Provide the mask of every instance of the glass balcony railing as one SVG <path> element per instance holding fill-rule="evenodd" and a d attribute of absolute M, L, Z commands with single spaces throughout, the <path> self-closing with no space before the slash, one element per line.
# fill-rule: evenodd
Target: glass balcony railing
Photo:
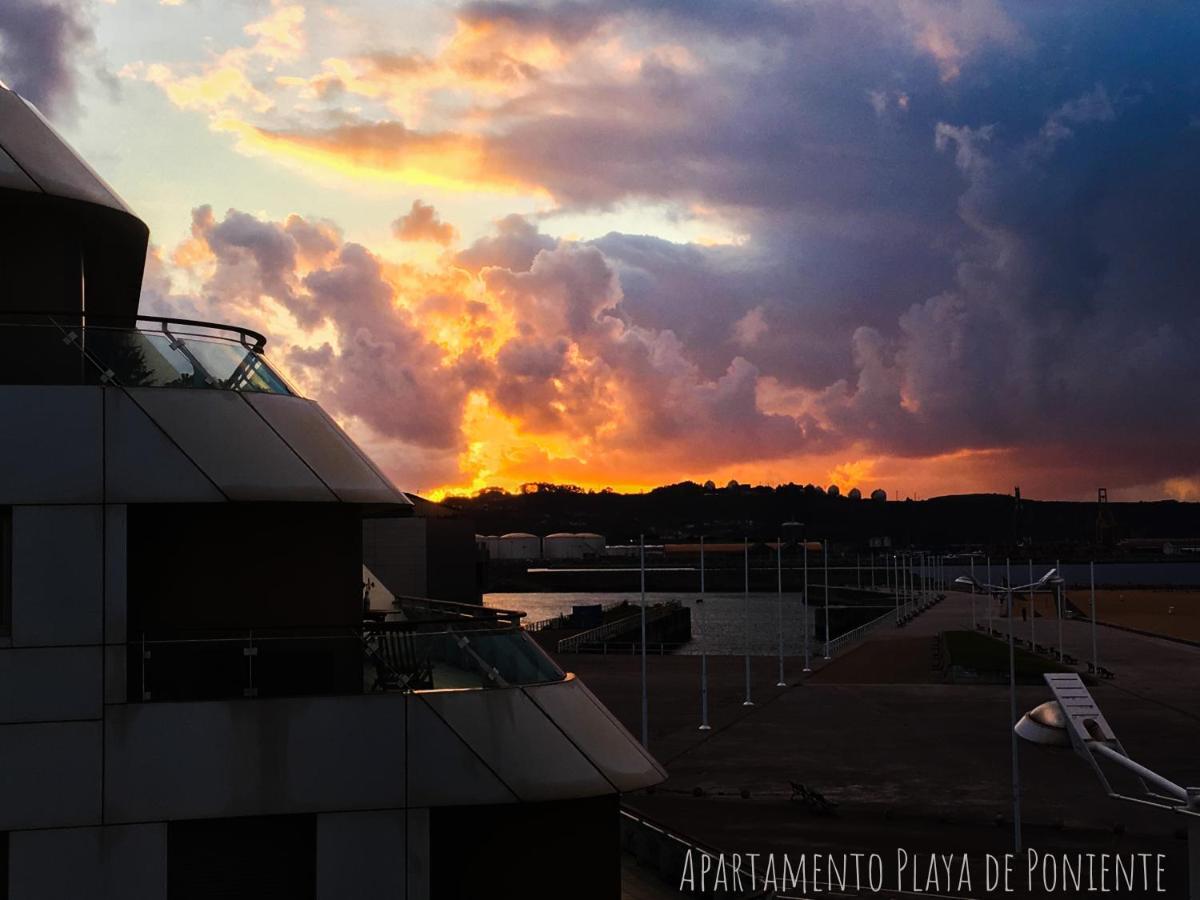
<path fill-rule="evenodd" d="M 217 389 L 282 394 L 293 394 L 282 377 L 271 368 L 261 353 L 267 339 L 248 329 L 191 320 L 143 316 L 117 318 L 60 314 L 0 312 L 0 384 L 113 384 L 125 387 L 163 387 Z"/>
<path fill-rule="evenodd" d="M 144 635 L 130 647 L 130 658 L 139 660 L 130 672 L 130 700 L 171 701 L 453 689 L 484 689 L 558 681 L 566 675 L 518 625 L 520 614 L 450 603 L 404 598 L 393 612 L 372 613 L 359 628 L 261 628 L 184 634 L 177 631 L 168 637 Z"/>

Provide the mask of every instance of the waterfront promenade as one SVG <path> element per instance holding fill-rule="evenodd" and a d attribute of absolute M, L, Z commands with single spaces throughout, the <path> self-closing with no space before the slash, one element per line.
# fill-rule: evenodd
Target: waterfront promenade
<path fill-rule="evenodd" d="M 1003 852 L 1012 848 L 1012 813 L 1008 686 L 944 684 L 931 665 L 933 639 L 941 630 L 971 628 L 971 597 L 954 593 L 904 628 L 885 627 L 829 663 L 814 657 L 813 674 L 804 676 L 799 658 L 784 660 L 789 687 L 777 688 L 778 662 L 774 657 L 751 657 L 753 707 L 744 707 L 744 658 L 710 656 L 710 732 L 699 732 L 699 659 L 682 655 L 649 659 L 650 748 L 671 772 L 669 780 L 651 793 L 626 797 L 627 805 L 715 848 L 743 851 L 882 850 L 894 853 L 897 846 Z M 1117 674 L 1092 691 L 1132 757 L 1186 785 L 1200 783 L 1200 647 L 1102 627 L 1098 633 L 1102 664 Z M 1173 872 L 1181 873 L 1186 845 L 1172 816 L 1106 798 L 1088 767 L 1072 754 L 1021 745 L 1022 814 L 1026 845 L 1096 849 L 1146 848 L 1169 854 Z M 562 658 L 636 734 L 640 727 L 639 658 L 579 655 Z M 819 817 L 790 799 L 792 781 L 802 783 L 839 804 L 836 818 Z M 1068 620 L 1062 625 L 1068 653 L 1083 659 L 1091 652 L 1090 624 Z M 1018 707 L 1021 712 L 1049 698 L 1045 686 L 1019 686 Z M 1047 640 L 1058 630 L 1038 622 Z M 985 620 L 983 600 L 977 600 L 976 617 Z"/>

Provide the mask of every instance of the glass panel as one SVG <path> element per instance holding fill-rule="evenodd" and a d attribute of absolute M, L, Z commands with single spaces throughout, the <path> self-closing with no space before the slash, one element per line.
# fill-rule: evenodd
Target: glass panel
<path fill-rule="evenodd" d="M 127 387 L 150 386 L 189 387 L 206 386 L 197 382 L 193 365 L 185 354 L 173 348 L 169 339 L 164 335 L 149 334 L 133 331 L 99 328 L 88 328 L 86 350 L 101 366 L 113 372 L 116 383 Z"/>
<path fill-rule="evenodd" d="M 185 351 L 191 354 L 208 375 L 222 388 L 235 390 L 277 393 L 290 393 L 284 385 L 256 354 L 239 344 L 224 341 L 187 338 L 181 340 Z"/>

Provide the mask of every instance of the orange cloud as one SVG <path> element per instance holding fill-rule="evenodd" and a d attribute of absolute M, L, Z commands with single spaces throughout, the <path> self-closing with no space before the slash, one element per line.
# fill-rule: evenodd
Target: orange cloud
<path fill-rule="evenodd" d="M 504 193 L 544 194 L 542 189 L 495 168 L 488 159 L 486 143 L 482 137 L 451 132 L 427 133 L 412 131 L 399 122 L 367 123 L 343 126 L 323 131 L 277 130 L 256 126 L 236 118 L 226 117 L 217 121 L 214 127 L 237 135 L 241 149 L 269 154 L 276 158 L 355 178 L 461 191 L 485 190 Z"/>

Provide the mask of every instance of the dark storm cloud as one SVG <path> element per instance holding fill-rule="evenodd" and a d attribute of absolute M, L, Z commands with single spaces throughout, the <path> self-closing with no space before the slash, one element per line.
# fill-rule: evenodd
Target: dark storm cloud
<path fill-rule="evenodd" d="M 91 47 L 94 33 L 76 4 L 51 0 L 5 0 L 0 5 L 0 79 L 35 104 L 48 116 L 74 111 L 80 57 Z"/>
<path fill-rule="evenodd" d="M 1198 300 L 1200 212 L 1200 7 L 1180 3 L 1145 12 L 1121 3 L 1010 4 L 932 0 L 738 3 L 607 0 L 603 2 L 473 3 L 461 8 L 465 22 L 548 36 L 565 49 L 563 70 L 546 70 L 477 116 L 487 127 L 424 134 L 398 122 L 361 123 L 304 139 L 330 153 L 400 163 L 417 150 L 439 158 L 466 140 L 484 164 L 466 180 L 544 188 L 563 211 L 616 210 L 649 202 L 745 238 L 723 248 L 682 245 L 643 235 L 611 234 L 584 245 L 556 241 L 527 219 L 513 215 L 454 257 L 518 321 L 519 331 L 469 381 L 487 386 L 504 409 L 542 427 L 598 429 L 606 416 L 620 416 L 622 449 L 662 445 L 708 460 L 737 461 L 864 448 L 868 455 L 926 457 L 970 449 L 1003 449 L 1029 469 L 1058 473 L 1042 492 L 1083 494 L 1099 480 L 1125 486 L 1196 474 L 1200 464 L 1200 307 Z M 269 278 L 287 262 L 268 231 L 228 216 L 214 250 L 255 262 L 268 290 L 338 308 L 330 267 L 361 271 L 367 262 L 344 249 L 310 285 Z M 617 33 L 643 53 L 617 75 L 596 75 L 587 45 Z M 759 399 L 766 380 L 800 401 L 791 416 L 767 411 Z M 381 361 L 385 351 L 367 340 L 348 352 Z M 413 405 L 433 412 L 447 398 L 429 393 Z M 423 354 L 404 337 L 389 340 L 397 352 Z M 577 78 L 570 66 L 576 50 L 588 60 Z M 613 381 L 629 389 L 612 401 Z"/>
<path fill-rule="evenodd" d="M 1200 40 L 1200 11 L 1182 5 L 1151 21 L 1120 5 L 1104 4 L 1083 17 L 1078 5 L 1011 9 L 1026 16 L 1005 33 L 1022 35 L 1020 44 L 986 41 L 952 70 L 914 43 L 891 36 L 869 15 L 856 25 L 852 10 L 823 8 L 784 57 L 765 55 L 761 67 L 717 66 L 703 75 L 564 89 L 575 115 L 520 117 L 499 143 L 508 165 L 537 177 L 568 203 L 603 206 L 630 197 L 691 200 L 724 208 L 754 235 L 741 257 L 614 234 L 595 243 L 615 261 L 625 295 L 622 307 L 638 324 L 678 328 L 688 357 L 719 367 L 729 327 L 750 308 L 760 305 L 773 328 L 745 354 L 762 372 L 822 393 L 821 410 L 842 441 L 864 441 L 881 453 L 932 455 L 969 447 L 1020 447 L 1032 463 L 1076 454 L 1081 482 L 1104 475 L 1147 481 L 1196 472 L 1200 441 L 1200 392 L 1176 389 L 1200 377 L 1197 234 L 1200 229 L 1200 169 L 1200 64 L 1190 49 Z"/>

